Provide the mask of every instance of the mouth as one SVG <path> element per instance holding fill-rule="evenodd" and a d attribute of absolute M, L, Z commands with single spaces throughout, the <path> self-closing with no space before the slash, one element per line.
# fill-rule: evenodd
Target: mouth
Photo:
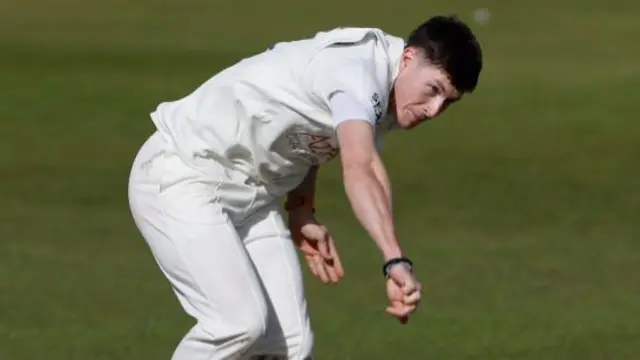
<path fill-rule="evenodd" d="M 414 120 L 415 118 L 415 122 L 418 124 L 431 119 L 432 118 L 428 115 L 424 113 L 417 113 L 413 111 L 410 111 L 413 117 Z"/>
<path fill-rule="evenodd" d="M 418 114 L 412 109 L 408 109 L 408 111 L 410 114 L 412 119 L 417 120 L 421 119 L 420 118 L 419 114 Z"/>

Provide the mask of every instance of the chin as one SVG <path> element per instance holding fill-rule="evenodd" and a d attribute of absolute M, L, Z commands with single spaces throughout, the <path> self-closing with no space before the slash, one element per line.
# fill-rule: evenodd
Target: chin
<path fill-rule="evenodd" d="M 415 125 L 403 123 L 402 122 L 398 122 L 399 126 L 399 128 L 403 130 L 407 130 L 412 128 L 416 126 Z"/>
<path fill-rule="evenodd" d="M 416 121 L 410 121 L 404 120 L 406 121 L 398 121 L 399 124 L 401 128 L 406 130 L 414 128 L 420 124 L 420 122 Z"/>

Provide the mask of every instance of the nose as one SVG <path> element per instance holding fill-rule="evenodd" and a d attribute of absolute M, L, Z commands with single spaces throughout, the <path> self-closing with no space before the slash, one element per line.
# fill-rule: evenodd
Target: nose
<path fill-rule="evenodd" d="M 430 119 L 438 115 L 442 109 L 445 100 L 436 98 L 432 100 L 429 104 L 426 109 L 426 117 Z"/>

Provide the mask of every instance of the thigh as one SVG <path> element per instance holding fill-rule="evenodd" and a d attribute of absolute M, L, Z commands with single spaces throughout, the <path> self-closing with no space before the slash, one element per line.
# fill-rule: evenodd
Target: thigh
<path fill-rule="evenodd" d="M 257 274 L 236 230 L 225 214 L 221 205 L 215 201 L 215 184 L 185 165 L 175 156 L 143 147 L 132 169 L 129 186 L 130 207 L 136 224 L 150 248 L 157 263 L 171 284 L 177 296 L 187 313 L 199 320 L 205 328 L 215 336 L 229 336 L 235 326 L 241 327 L 266 317 L 267 311 L 264 297 Z"/>
<path fill-rule="evenodd" d="M 265 354 L 285 356 L 289 359 L 302 359 L 310 355 L 313 345 L 312 331 L 308 314 L 300 263 L 288 230 L 281 215 L 279 207 L 276 203 L 252 216 L 250 224 L 239 228 L 239 234 L 243 240 L 267 295 L 267 301 L 270 311 L 266 337 L 260 341 L 252 353 L 256 355 Z"/>

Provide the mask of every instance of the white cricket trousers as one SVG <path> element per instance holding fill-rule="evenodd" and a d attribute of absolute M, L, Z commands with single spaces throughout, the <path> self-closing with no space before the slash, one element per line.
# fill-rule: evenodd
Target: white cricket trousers
<path fill-rule="evenodd" d="M 213 360 L 258 359 L 267 355 L 279 359 L 304 360 L 311 359 L 313 340 L 304 292 L 299 260 L 288 230 L 284 223 L 278 201 L 260 187 L 245 184 L 246 176 L 217 165 L 214 171 L 204 172 L 186 165 L 157 131 L 145 143 L 138 152 L 131 171 L 128 190 L 130 207 L 135 223 L 185 311 L 198 322 L 184 337 L 173 354 L 172 360 Z"/>

